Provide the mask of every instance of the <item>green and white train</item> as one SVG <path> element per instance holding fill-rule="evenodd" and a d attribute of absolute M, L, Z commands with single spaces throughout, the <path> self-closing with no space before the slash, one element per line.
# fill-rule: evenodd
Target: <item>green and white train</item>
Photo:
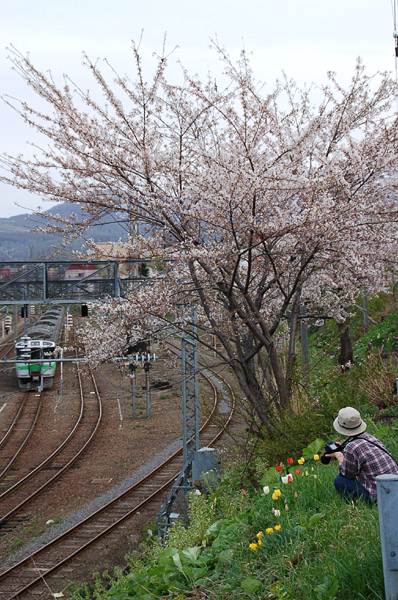
<path fill-rule="evenodd" d="M 16 362 L 15 367 L 19 388 L 29 390 L 40 390 L 52 387 L 56 369 L 56 362 L 53 360 L 58 357 L 57 343 L 61 333 L 65 309 L 60 304 L 52 307 L 43 314 L 27 332 L 27 334 L 18 340 L 15 345 L 16 357 Z"/>

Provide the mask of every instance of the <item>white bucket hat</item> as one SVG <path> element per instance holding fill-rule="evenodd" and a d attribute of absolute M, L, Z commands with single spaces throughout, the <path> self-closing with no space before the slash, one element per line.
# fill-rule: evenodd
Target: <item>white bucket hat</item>
<path fill-rule="evenodd" d="M 359 434 L 365 431 L 367 426 L 365 422 L 361 418 L 359 411 L 354 408 L 350 407 L 347 407 L 340 409 L 338 415 L 333 424 L 335 430 L 342 435 L 351 436 Z"/>

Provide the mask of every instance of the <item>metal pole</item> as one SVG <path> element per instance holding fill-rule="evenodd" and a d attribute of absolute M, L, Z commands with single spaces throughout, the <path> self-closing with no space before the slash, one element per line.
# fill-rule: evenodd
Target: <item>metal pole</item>
<path fill-rule="evenodd" d="M 307 319 L 303 317 L 306 315 L 306 307 L 302 305 L 300 308 L 300 314 L 302 317 L 300 320 L 300 335 L 301 345 L 302 365 L 302 369 L 303 383 L 305 386 L 306 382 L 308 373 L 309 363 L 308 335 L 308 328 Z"/>
<path fill-rule="evenodd" d="M 181 361 L 182 383 L 182 410 L 183 440 L 183 470 L 187 466 L 188 462 L 187 458 L 188 454 L 187 427 L 187 406 L 186 408 L 187 400 L 186 377 L 186 367 L 185 344 L 185 336 L 183 331 L 181 342 Z"/>
<path fill-rule="evenodd" d="M 398 504 L 398 475 L 384 474 L 376 477 L 377 499 L 379 517 L 380 535 L 386 600 L 398 600 L 398 521 L 396 517 L 396 508 Z"/>
<path fill-rule="evenodd" d="M 63 395 L 64 380 L 63 377 L 63 362 L 61 361 L 60 371 L 61 379 L 61 398 Z M 60 356 L 61 354 L 61 359 L 63 359 L 63 350 L 61 347 Z"/>
<path fill-rule="evenodd" d="M 193 312 L 193 319 L 194 323 L 193 330 L 194 337 L 193 354 L 194 385 L 194 405 L 195 437 L 195 451 L 199 451 L 199 397 L 198 370 L 198 361 L 197 330 L 197 313 L 195 309 Z"/>
<path fill-rule="evenodd" d="M 15 342 L 17 338 L 18 326 L 17 307 L 17 305 L 14 305 L 13 310 L 14 336 L 14 342 Z"/>
<path fill-rule="evenodd" d="M 22 308 L 23 312 L 24 324 L 24 334 L 26 337 L 27 327 L 27 319 L 28 305 L 24 304 Z"/>
<path fill-rule="evenodd" d="M 133 373 L 132 376 L 132 418 L 135 419 L 136 417 L 136 404 L 135 385 L 135 373 Z"/>
<path fill-rule="evenodd" d="M 363 293 L 363 314 L 364 330 L 367 331 L 368 329 L 368 300 L 367 293 L 365 290 Z"/>
<path fill-rule="evenodd" d="M 150 416 L 150 395 L 149 376 L 149 370 L 147 370 L 146 373 L 146 417 L 149 418 Z"/>

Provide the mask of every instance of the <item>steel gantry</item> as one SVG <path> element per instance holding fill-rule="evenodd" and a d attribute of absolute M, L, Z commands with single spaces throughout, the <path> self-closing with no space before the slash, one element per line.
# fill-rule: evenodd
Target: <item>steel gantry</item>
<path fill-rule="evenodd" d="M 13 261 L 0 263 L 0 304 L 7 305 L 17 305 L 87 303 L 110 297 L 118 298 L 122 296 L 129 290 L 147 280 L 140 275 L 139 269 L 142 264 L 153 262 L 146 259 L 132 259 L 121 262 L 115 261 L 62 260 L 58 261 Z"/>
<path fill-rule="evenodd" d="M 165 542 L 169 526 L 176 520 L 182 517 L 186 523 L 187 514 L 186 494 L 193 489 L 192 468 L 195 454 L 199 449 L 199 403 L 198 380 L 198 365 L 197 354 L 198 350 L 196 320 L 196 316 L 194 312 L 193 319 L 194 324 L 191 335 L 185 332 L 181 335 L 182 412 L 183 442 L 183 467 L 176 479 L 170 492 L 159 512 L 157 521 L 158 525 L 158 534 L 162 542 Z"/>

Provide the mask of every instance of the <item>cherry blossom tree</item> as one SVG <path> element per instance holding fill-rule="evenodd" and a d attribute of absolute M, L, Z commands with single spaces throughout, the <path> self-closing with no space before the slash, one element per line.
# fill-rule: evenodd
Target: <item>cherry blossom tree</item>
<path fill-rule="evenodd" d="M 329 73 L 327 85 L 301 89 L 285 76 L 270 89 L 256 80 L 245 51 L 235 63 L 224 49 L 214 44 L 224 72 L 216 79 L 210 75 L 204 83 L 182 68 L 182 83 L 174 84 L 166 78 L 167 58 L 162 53 L 150 82 L 145 81 L 139 48 L 132 46 L 136 77 L 120 76 L 107 62 L 102 69 L 86 56 L 84 60 L 96 85 L 95 92 L 85 91 L 65 76 L 61 86 L 49 75 L 39 71 L 29 59 L 12 49 L 11 58 L 15 69 L 48 107 L 42 110 L 10 98 L 5 99 L 46 141 L 46 145 L 36 146 L 34 158 L 4 156 L 2 180 L 52 201 L 78 203 L 88 217 L 79 223 L 56 220 L 47 229 L 64 231 L 66 236 L 77 235 L 106 213 L 119 213 L 132 232 L 127 241 L 115 246 L 113 255 L 152 257 L 165 262 L 161 277 L 148 279 L 145 286 L 130 290 L 123 298 L 110 300 L 97 311 L 97 321 L 86 338 L 90 355 L 98 362 L 121 352 L 126 344 L 162 327 L 171 314 L 182 329 L 194 306 L 197 311 L 200 342 L 207 344 L 209 334 L 217 337 L 219 358 L 231 367 L 247 404 L 259 424 L 271 430 L 276 414 L 291 407 L 298 323 L 302 317 L 346 319 L 348 309 L 363 288 L 374 293 L 386 288 L 397 257 L 397 120 L 391 114 L 397 86 L 385 73 L 369 78 L 359 60 L 349 84 L 343 88 L 334 73 Z M 134 235 L 134 222 L 150 226 L 153 235 Z M 90 256 L 100 257 L 93 243 L 87 244 Z M 111 72 L 112 82 L 108 82 L 103 69 Z"/>

